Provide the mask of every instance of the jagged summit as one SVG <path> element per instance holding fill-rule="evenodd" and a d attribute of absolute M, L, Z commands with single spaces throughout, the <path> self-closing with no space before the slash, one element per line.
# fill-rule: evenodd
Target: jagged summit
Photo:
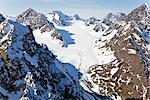
<path fill-rule="evenodd" d="M 126 20 L 127 21 L 138 21 L 142 20 L 143 17 L 147 17 L 148 15 L 149 10 L 147 10 L 147 4 L 144 4 L 136 8 L 131 12 L 127 15 Z"/>
<path fill-rule="evenodd" d="M 111 13 L 107 14 L 107 16 L 103 18 L 103 19 L 96 23 L 94 28 L 92 29 L 95 30 L 97 32 L 101 32 L 105 31 L 108 27 L 114 28 L 120 24 L 125 20 L 126 16 L 124 13 L 120 13 L 118 12 L 117 14 Z"/>
<path fill-rule="evenodd" d="M 86 26 L 93 25 L 99 22 L 100 20 L 94 17 L 92 17 L 88 18 L 85 22 L 85 24 Z"/>
<path fill-rule="evenodd" d="M 38 15 L 38 14 L 34 9 L 30 8 L 28 9 L 20 15 L 24 16 L 22 17 L 29 17 Z"/>
<path fill-rule="evenodd" d="M 138 7 L 132 11 L 132 12 L 128 14 L 125 20 L 127 22 L 131 21 L 137 23 L 137 25 L 139 28 L 148 32 L 150 29 L 150 17 L 149 19 L 150 13 L 150 9 L 147 9 L 147 5 L 145 4 L 141 5 L 140 7 Z"/>
<path fill-rule="evenodd" d="M 73 19 L 71 17 L 65 14 L 60 11 L 54 11 L 52 12 L 54 15 L 58 15 L 60 20 L 71 21 Z"/>
<path fill-rule="evenodd" d="M 46 17 L 44 17 L 46 16 L 40 13 L 37 13 L 37 12 L 30 8 L 29 9 L 22 13 L 23 14 L 18 15 L 16 19 L 18 20 L 16 21 L 23 23 L 27 25 L 30 25 L 33 30 L 37 29 L 41 29 L 41 32 L 50 31 L 54 29 L 54 25 L 48 21 Z"/>
<path fill-rule="evenodd" d="M 111 26 L 113 24 L 119 23 L 125 19 L 126 15 L 123 13 L 118 13 L 116 14 L 110 13 L 105 17 L 103 18 L 102 23 L 104 23 L 109 26 Z"/>
<path fill-rule="evenodd" d="M 115 100 L 127 99 L 144 100 L 150 100 L 150 26 L 150 12 L 149 5 L 144 4 L 135 9 L 127 15 L 120 13 L 110 13 L 102 19 L 97 19 L 93 17 L 83 21 L 77 14 L 75 16 L 71 16 L 64 14 L 60 11 L 54 11 L 46 15 L 37 12 L 32 9 L 29 9 L 17 16 L 15 21 L 8 17 L 4 18 L 3 15 L 0 15 L 0 98 L 5 100 L 10 99 L 30 99 L 32 100 L 37 99 L 46 100 L 44 99 L 57 100 L 111 100 L 111 98 Z M 63 46 L 58 45 L 57 42 L 62 44 Z"/>
<path fill-rule="evenodd" d="M 53 23 L 47 20 L 47 17 L 43 14 L 37 12 L 30 8 L 29 9 L 22 13 L 23 14 L 18 15 L 16 19 L 17 19 L 17 21 L 25 24 L 30 26 L 33 31 L 41 30 L 40 31 L 41 33 L 48 32 L 49 32 L 49 33 L 53 39 L 58 40 L 58 44 L 60 44 L 62 46 L 65 44 L 63 39 L 59 32 L 58 32 L 56 28 L 55 28 Z M 61 14 L 61 12 L 54 12 L 57 13 Z"/>
<path fill-rule="evenodd" d="M 73 20 L 71 16 L 66 15 L 60 11 L 54 11 L 52 12 L 47 15 L 46 15 L 48 20 L 55 23 L 60 26 L 69 26 L 71 24 L 70 21 Z"/>

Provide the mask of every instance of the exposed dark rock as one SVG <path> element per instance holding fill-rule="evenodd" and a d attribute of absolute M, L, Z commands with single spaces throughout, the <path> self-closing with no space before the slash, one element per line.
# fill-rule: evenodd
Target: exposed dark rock
<path fill-rule="evenodd" d="M 17 16 L 17 21 L 23 23 L 27 24 L 25 25 L 30 25 L 33 30 L 37 29 L 41 29 L 41 32 L 50 31 L 54 29 L 54 27 L 53 23 L 50 23 L 44 15 L 40 13 L 38 13 L 32 9 L 29 9 L 27 10 L 21 14 Z"/>
<path fill-rule="evenodd" d="M 86 26 L 89 26 L 91 24 L 97 24 L 95 23 L 101 20 L 94 18 L 96 17 L 92 17 L 88 19 L 87 19 L 85 23 Z"/>

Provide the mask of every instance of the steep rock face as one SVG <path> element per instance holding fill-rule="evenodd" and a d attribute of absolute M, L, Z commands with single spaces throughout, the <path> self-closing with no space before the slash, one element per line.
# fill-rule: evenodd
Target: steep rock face
<path fill-rule="evenodd" d="M 118 26 L 113 27 L 109 27 L 103 34 L 100 38 L 95 41 L 95 49 L 99 58 L 101 64 L 92 66 L 87 72 L 92 82 L 90 83 L 93 90 L 99 94 L 107 95 L 112 96 L 121 96 L 122 99 L 130 99 L 132 98 L 137 99 L 141 99 L 145 100 L 150 99 L 150 62 L 150 58 L 149 53 L 150 55 L 149 49 L 150 51 L 149 45 L 150 43 L 149 36 L 150 38 L 149 31 L 147 28 L 149 24 L 147 24 L 148 16 L 143 15 L 143 13 L 148 14 L 149 10 L 149 8 L 144 8 L 147 6 L 142 6 L 134 10 L 126 17 L 126 22 L 123 22 L 116 25 Z M 94 87 L 99 87 L 98 89 Z"/>
<path fill-rule="evenodd" d="M 55 27 L 54 27 L 53 23 L 48 21 L 46 17 L 42 14 L 38 13 L 32 9 L 29 9 L 27 10 L 18 16 L 17 15 L 17 19 L 16 17 L 17 21 L 25 24 L 30 26 L 32 29 L 33 30 L 37 30 L 38 28 L 41 32 L 42 33 L 46 32 L 50 32 L 51 35 L 53 39 L 59 40 L 59 43 L 63 45 L 64 43 L 64 41 L 62 37 Z"/>
<path fill-rule="evenodd" d="M 2 35 L 0 41 L 0 95 L 0 99 L 8 99 L 12 100 L 16 99 L 23 99 L 21 100 L 28 99 L 32 100 L 37 99 L 49 99 L 53 100 L 76 99 L 100 99 L 100 98 L 85 92 L 79 84 L 79 75 L 77 79 L 74 79 L 64 67 L 68 66 L 64 65 L 58 61 L 52 53 L 46 46 L 42 46 L 36 43 L 34 37 L 32 33 L 32 29 L 29 27 L 24 26 L 16 22 L 7 19 L 3 21 L 0 25 L 1 28 L 2 26 L 1 33 Z"/>

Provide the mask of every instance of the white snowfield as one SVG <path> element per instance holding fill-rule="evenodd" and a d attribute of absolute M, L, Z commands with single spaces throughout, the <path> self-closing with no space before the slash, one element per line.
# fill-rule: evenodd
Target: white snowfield
<path fill-rule="evenodd" d="M 65 63 L 70 63 L 77 67 L 79 69 L 84 70 L 88 69 L 91 65 L 98 64 L 98 61 L 93 51 L 94 47 L 94 40 L 96 36 L 97 35 L 92 35 L 91 31 L 84 29 L 84 23 L 81 21 L 72 21 L 72 25 L 68 26 L 55 26 L 61 34 L 64 40 L 67 45 L 67 47 L 63 47 L 57 43 L 55 42 L 57 41 L 53 40 L 52 39 L 49 32 L 42 33 L 41 34 L 39 30 L 36 30 L 33 32 L 35 37 L 36 42 L 40 44 L 44 44 L 47 45 L 50 50 L 54 52 L 53 53 L 57 55 L 57 58 L 61 61 Z"/>
<path fill-rule="evenodd" d="M 116 58 L 113 56 L 113 52 L 108 50 L 104 50 L 105 53 L 100 56 L 98 56 L 98 51 L 94 49 L 95 43 L 94 44 L 96 38 L 103 36 L 101 35 L 105 32 L 97 32 L 93 31 L 94 26 L 93 25 L 89 26 L 85 26 L 84 22 L 82 21 L 73 20 L 72 22 L 71 20 L 72 25 L 68 26 L 59 26 L 54 23 L 55 26 L 61 34 L 62 38 L 63 36 L 64 41 L 67 45 L 66 47 L 62 47 L 62 45 L 58 44 L 56 41 L 51 38 L 51 33 L 49 32 L 41 33 L 40 30 L 36 30 L 33 32 L 36 42 L 40 44 L 44 44 L 48 46 L 49 50 L 50 50 L 56 55 L 57 55 L 58 60 L 64 63 L 69 63 L 73 65 L 83 74 L 80 80 L 80 85 L 87 91 L 92 93 L 93 91 L 97 92 L 98 90 L 98 86 L 94 85 L 94 90 L 91 90 L 91 88 L 89 88 L 86 82 L 87 80 L 91 82 L 92 83 L 91 79 L 87 74 L 86 72 L 90 66 L 100 64 L 105 64 L 110 62 Z M 73 71 L 70 71 L 70 74 L 73 74 Z M 68 68 L 67 70 L 69 70 Z M 114 71 L 113 69 L 112 71 Z"/>

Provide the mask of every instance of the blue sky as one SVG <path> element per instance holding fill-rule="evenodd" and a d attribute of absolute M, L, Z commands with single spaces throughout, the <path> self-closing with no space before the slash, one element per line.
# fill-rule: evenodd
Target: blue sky
<path fill-rule="evenodd" d="M 148 0 L 0 0 L 0 13 L 7 15 L 11 15 L 13 16 L 17 15 L 25 10 L 29 8 L 32 8 L 39 12 L 41 12 L 45 14 L 50 12 L 54 10 L 59 10 L 67 14 L 72 15 L 77 13 L 78 14 L 81 16 L 86 17 L 86 18 L 94 16 L 98 18 L 102 18 L 102 17 L 106 16 L 107 13 L 111 12 L 115 13 L 119 12 L 123 12 L 127 14 L 128 13 L 134 9 L 134 8 L 139 6 L 140 5 L 146 3 L 144 2 L 148 2 Z"/>

